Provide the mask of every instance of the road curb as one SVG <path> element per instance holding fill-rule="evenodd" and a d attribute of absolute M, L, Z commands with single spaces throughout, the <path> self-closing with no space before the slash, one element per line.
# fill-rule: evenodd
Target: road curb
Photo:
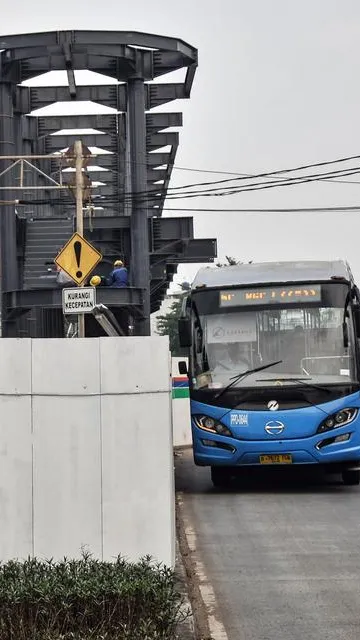
<path fill-rule="evenodd" d="M 194 626 L 194 633 L 193 638 L 196 640 L 229 640 L 226 632 L 221 622 L 215 614 L 214 609 L 215 597 L 212 588 L 207 579 L 202 564 L 194 559 L 195 545 L 195 534 L 187 521 L 183 503 L 182 495 L 180 492 L 176 494 L 175 506 L 176 504 L 176 520 L 177 538 L 187 585 L 188 595 L 192 610 Z"/>
<path fill-rule="evenodd" d="M 179 585 L 179 589 L 184 601 L 181 609 L 184 619 L 178 626 L 179 633 L 178 638 L 180 640 L 196 640 L 194 620 L 191 603 L 189 598 L 188 591 L 187 578 L 179 543 L 179 539 L 176 539 L 176 563 L 175 572 Z"/>

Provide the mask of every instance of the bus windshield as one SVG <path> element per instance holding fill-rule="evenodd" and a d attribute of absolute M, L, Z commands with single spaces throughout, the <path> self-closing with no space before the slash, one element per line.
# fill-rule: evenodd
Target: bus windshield
<path fill-rule="evenodd" d="M 236 374 L 276 361 L 282 362 L 263 371 L 250 374 L 236 384 L 236 388 L 245 387 L 271 386 L 276 384 L 289 385 L 306 384 L 307 380 L 313 384 L 348 384 L 356 381 L 354 350 L 354 336 L 351 314 L 347 314 L 348 346 L 344 345 L 344 307 L 347 289 L 342 285 L 329 285 L 325 294 L 317 286 L 318 300 L 307 303 L 303 298 L 298 302 L 278 299 L 278 292 L 273 293 L 275 301 L 268 302 L 273 291 L 262 288 L 262 297 L 250 298 L 244 304 L 244 292 L 239 289 L 231 293 L 232 299 L 222 292 L 224 305 L 219 300 L 219 292 L 204 292 L 193 296 L 193 306 L 196 312 L 193 317 L 193 346 L 192 363 L 193 385 L 195 389 L 225 387 Z"/>

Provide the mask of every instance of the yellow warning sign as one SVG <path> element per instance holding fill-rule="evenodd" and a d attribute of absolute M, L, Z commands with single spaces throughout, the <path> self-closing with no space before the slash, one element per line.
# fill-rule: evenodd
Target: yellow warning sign
<path fill-rule="evenodd" d="M 75 281 L 80 286 L 102 258 L 101 253 L 96 249 L 79 234 L 74 232 L 74 234 L 55 258 L 55 263 Z"/>

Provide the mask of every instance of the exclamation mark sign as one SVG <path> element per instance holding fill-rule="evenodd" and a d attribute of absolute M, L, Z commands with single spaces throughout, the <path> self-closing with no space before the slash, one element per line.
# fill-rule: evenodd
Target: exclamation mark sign
<path fill-rule="evenodd" d="M 82 248 L 81 243 L 80 241 L 76 241 L 74 244 L 74 249 L 77 266 L 79 270 L 76 273 L 76 277 L 80 279 L 82 276 L 82 271 L 80 270 L 81 256 L 81 252 Z"/>

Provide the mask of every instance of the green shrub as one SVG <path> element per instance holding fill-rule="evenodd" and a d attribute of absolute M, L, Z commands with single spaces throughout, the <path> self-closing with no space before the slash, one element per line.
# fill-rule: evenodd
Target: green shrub
<path fill-rule="evenodd" d="M 91 639 L 116 640 L 172 640 L 176 638 L 176 627 L 184 616 L 182 597 L 177 590 L 173 571 L 161 565 L 152 563 L 149 556 L 137 563 L 128 563 L 119 556 L 113 563 L 94 560 L 90 555 L 84 554 L 78 561 L 65 559 L 61 562 L 45 561 L 30 559 L 24 562 L 11 561 L 0 565 L 0 640 L 86 640 Z"/>

